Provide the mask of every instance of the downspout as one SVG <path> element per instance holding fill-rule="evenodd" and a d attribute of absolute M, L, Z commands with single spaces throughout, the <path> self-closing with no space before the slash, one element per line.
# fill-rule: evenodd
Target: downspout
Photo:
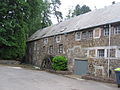
<path fill-rule="evenodd" d="M 108 79 L 110 76 L 110 72 L 109 74 L 110 66 L 110 52 L 111 40 L 111 24 L 109 24 L 109 39 L 108 43 L 109 43 L 108 56 Z"/>

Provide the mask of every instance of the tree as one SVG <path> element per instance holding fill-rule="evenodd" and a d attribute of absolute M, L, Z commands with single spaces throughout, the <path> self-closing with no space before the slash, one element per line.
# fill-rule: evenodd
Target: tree
<path fill-rule="evenodd" d="M 20 58 L 24 55 L 25 51 L 26 43 L 26 33 L 28 29 L 26 26 L 27 24 L 26 22 L 28 18 L 29 20 L 29 12 L 28 8 L 29 6 L 26 1 L 22 0 L 2 0 L 0 4 L 0 22 L 1 20 L 0 25 L 0 58 L 5 59 L 11 59 Z"/>
<path fill-rule="evenodd" d="M 70 19 L 72 16 L 72 10 L 70 8 L 68 11 L 68 16 L 67 14 L 66 19 Z"/>
<path fill-rule="evenodd" d="M 33 33 L 37 30 L 46 26 L 50 24 L 50 20 L 46 19 L 47 18 L 48 18 L 45 13 L 47 13 L 47 8 L 48 8 L 43 0 L 1 0 L 0 5 L 0 58 L 3 59 L 15 59 L 19 58 L 19 59 L 23 57 L 25 53 L 26 46 L 26 42 L 28 35 L 32 34 Z"/>
<path fill-rule="evenodd" d="M 88 12 L 92 10 L 88 7 L 89 6 L 83 5 L 81 8 L 79 4 L 78 3 L 75 7 L 75 9 L 69 9 L 68 15 L 65 17 L 68 19 L 72 17 L 74 17 Z"/>
<path fill-rule="evenodd" d="M 73 14 L 72 12 L 72 17 L 77 16 L 81 14 L 81 8 L 79 4 L 77 6 L 76 4 Z"/>
<path fill-rule="evenodd" d="M 61 22 L 63 18 L 62 16 L 62 12 L 59 11 L 59 8 L 61 4 L 60 0 L 46 0 L 50 8 L 50 12 L 52 12 L 50 14 L 55 16 L 57 18 L 57 22 Z"/>
<path fill-rule="evenodd" d="M 33 33 L 39 29 L 46 27 L 52 24 L 51 20 L 48 18 L 50 18 L 49 13 L 50 13 L 48 3 L 46 1 L 40 0 L 27 0 L 28 3 L 30 7 L 29 7 L 31 14 L 30 12 L 29 26 L 29 36 L 33 34 Z"/>
<path fill-rule="evenodd" d="M 83 14 L 88 12 L 92 10 L 88 7 L 89 6 L 83 5 L 80 10 L 82 12 L 79 14 Z"/>

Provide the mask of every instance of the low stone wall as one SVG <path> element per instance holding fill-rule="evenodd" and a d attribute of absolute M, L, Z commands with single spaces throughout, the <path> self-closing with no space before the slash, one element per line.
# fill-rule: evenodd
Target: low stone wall
<path fill-rule="evenodd" d="M 69 71 L 58 71 L 50 70 L 46 70 L 46 71 L 57 74 L 68 75 L 73 73 Z"/>
<path fill-rule="evenodd" d="M 18 65 L 19 63 L 20 65 L 20 61 L 12 60 L 0 60 L 0 64 L 9 64 L 7 65 L 12 64 Z"/>
<path fill-rule="evenodd" d="M 84 79 L 91 80 L 102 82 L 107 83 L 113 83 L 113 84 L 117 82 L 113 79 L 109 78 L 107 78 L 99 77 L 87 75 L 81 77 Z"/>

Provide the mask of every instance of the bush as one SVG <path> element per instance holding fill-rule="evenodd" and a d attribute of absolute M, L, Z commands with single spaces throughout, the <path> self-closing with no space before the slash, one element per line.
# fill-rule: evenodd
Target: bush
<path fill-rule="evenodd" d="M 67 70 L 67 64 L 68 60 L 63 56 L 55 56 L 52 60 L 52 68 L 55 70 L 63 70 L 63 71 Z"/>

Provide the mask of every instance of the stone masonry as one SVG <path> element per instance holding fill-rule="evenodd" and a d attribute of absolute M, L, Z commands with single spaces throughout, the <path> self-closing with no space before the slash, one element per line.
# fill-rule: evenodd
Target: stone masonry
<path fill-rule="evenodd" d="M 110 47 L 110 77 L 113 78 L 114 78 L 114 69 L 118 67 L 120 67 L 120 37 L 119 33 L 116 34 L 111 34 L 110 40 L 111 42 L 109 48 L 109 33 L 108 35 L 104 35 L 107 33 L 104 28 L 107 24 L 106 25 L 102 25 L 97 27 L 90 28 L 80 31 L 71 32 L 63 34 L 47 37 L 43 38 L 33 41 L 27 43 L 28 47 L 27 56 L 27 62 L 37 66 L 41 66 L 41 63 L 45 56 L 48 55 L 54 55 L 52 56 L 62 55 L 66 57 L 69 61 L 68 63 L 69 71 L 74 72 L 74 63 L 75 59 L 79 59 L 82 60 L 84 59 L 88 61 L 88 70 L 90 75 L 96 76 L 107 77 L 108 73 L 108 52 Z M 111 33 L 112 33 L 112 31 L 116 32 L 115 29 L 116 31 L 115 27 L 119 27 L 120 23 L 114 23 L 110 25 L 112 26 L 107 28 L 110 30 L 111 28 Z M 76 40 L 75 36 L 77 32 L 80 32 L 80 40 Z M 103 51 L 104 52 L 103 57 L 99 57 L 99 53 L 101 56 Z M 89 38 L 89 34 L 91 35 Z M 58 40 L 58 41 L 55 40 L 59 39 Z M 89 32 L 90 30 L 90 34 Z M 102 51 L 99 51 L 100 50 Z"/>

